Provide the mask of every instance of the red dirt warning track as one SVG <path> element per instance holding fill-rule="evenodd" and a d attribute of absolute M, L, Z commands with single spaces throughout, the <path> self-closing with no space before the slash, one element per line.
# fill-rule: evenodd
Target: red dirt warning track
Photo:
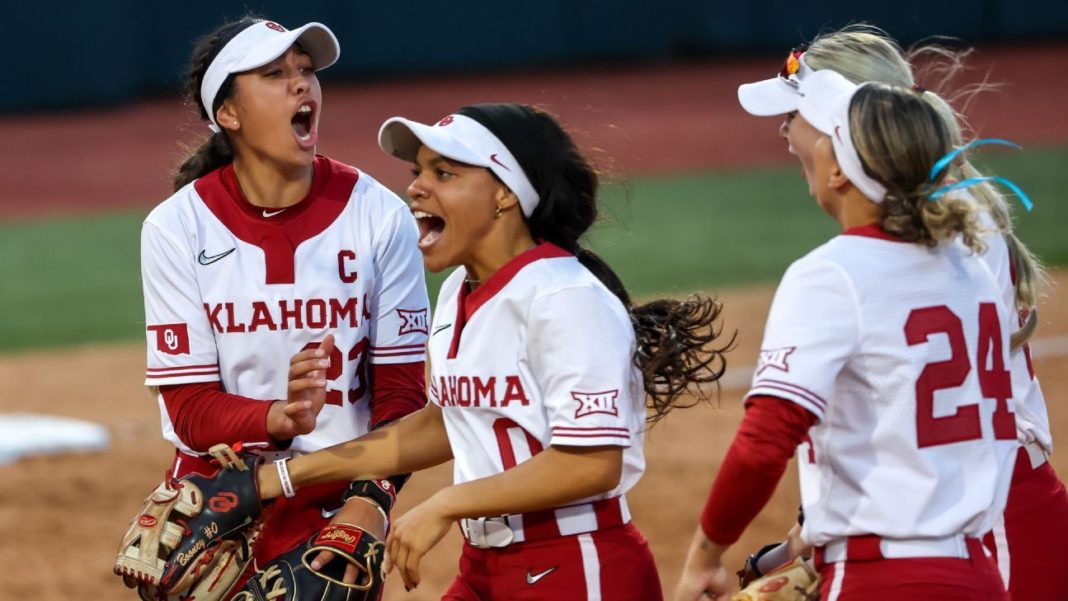
<path fill-rule="evenodd" d="M 397 114 L 420 120 L 434 120 L 465 104 L 496 101 L 515 101 L 538 104 L 561 116 L 585 148 L 593 149 L 601 168 L 630 175 L 780 163 L 789 159 L 775 134 L 776 120 L 748 117 L 736 103 L 737 84 L 773 75 L 778 67 L 777 56 L 730 62 L 477 77 L 451 76 L 432 80 L 358 84 L 326 84 L 320 151 L 358 166 L 398 190 L 406 183 L 407 168 L 386 156 L 376 147 L 377 128 L 387 118 Z M 167 174 L 183 154 L 180 143 L 194 141 L 207 131 L 177 99 L 150 101 L 105 111 L 1 117 L 0 219 L 122 207 L 151 207 L 168 195 Z M 975 53 L 966 81 L 975 81 L 988 72 L 992 81 L 1005 83 L 1001 91 L 982 94 L 968 115 L 974 127 L 985 135 L 997 135 L 1030 144 L 1052 145 L 1068 141 L 1068 114 L 1061 105 L 1068 94 L 1068 78 L 1049 76 L 1061 71 L 1068 44 L 1038 47 L 990 49 Z"/>

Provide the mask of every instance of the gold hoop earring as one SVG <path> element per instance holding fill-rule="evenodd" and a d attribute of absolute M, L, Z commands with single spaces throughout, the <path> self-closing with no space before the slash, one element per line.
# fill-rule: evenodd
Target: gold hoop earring
<path fill-rule="evenodd" d="M 498 206 L 496 209 L 494 217 L 495 219 L 499 219 L 501 217 L 502 213 L 502 207 Z"/>

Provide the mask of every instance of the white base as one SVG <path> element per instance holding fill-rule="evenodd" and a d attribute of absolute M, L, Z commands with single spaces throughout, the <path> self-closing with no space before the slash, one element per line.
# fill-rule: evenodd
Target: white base
<path fill-rule="evenodd" d="M 98 424 L 64 417 L 28 414 L 0 414 L 0 464 L 10 463 L 24 456 L 78 452 L 99 451 L 108 448 L 110 438 L 106 428 Z"/>

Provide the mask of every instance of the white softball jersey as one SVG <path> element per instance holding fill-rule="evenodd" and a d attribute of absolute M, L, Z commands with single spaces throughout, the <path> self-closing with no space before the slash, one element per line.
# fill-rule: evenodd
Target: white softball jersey
<path fill-rule="evenodd" d="M 367 432 L 369 424 L 368 363 L 404 363 L 424 360 L 429 314 L 421 257 L 417 247 L 417 228 L 407 206 L 385 187 L 355 168 L 318 156 L 311 190 L 304 200 L 290 208 L 271 210 L 251 205 L 243 198 L 231 166 L 212 172 L 179 190 L 150 213 L 142 228 L 142 268 L 148 345 L 146 386 L 219 381 L 226 392 L 266 401 L 287 399 L 288 367 L 293 354 L 319 343 L 328 332 L 336 338 L 329 371 L 327 401 L 312 433 L 295 438 L 291 448 L 300 453 L 346 441 Z M 158 396 L 164 437 L 182 450 L 193 453 L 174 433 L 162 396 Z"/>
<path fill-rule="evenodd" d="M 636 342 L 629 315 L 620 301 L 573 256 L 552 244 L 543 244 L 514 259 L 469 294 L 463 267 L 453 272 L 440 289 L 428 346 L 431 368 L 430 401 L 441 406 L 455 460 L 454 479 L 457 484 L 495 475 L 527 460 L 550 445 L 573 446 L 624 446 L 622 476 L 616 489 L 575 503 L 620 496 L 638 482 L 644 469 L 643 444 L 645 410 L 642 377 L 632 360 Z"/>
<path fill-rule="evenodd" d="M 784 275 L 771 308 L 750 395 L 771 395 L 795 402 L 813 413 L 819 420 L 797 451 L 805 521 L 801 536 L 815 546 L 846 536 L 871 534 L 900 539 L 985 534 L 1005 507 L 1017 443 L 1012 399 L 1025 387 L 1009 374 L 1009 324 L 1015 315 L 1006 311 L 1001 288 L 987 264 L 958 244 L 944 244 L 934 249 L 891 239 L 872 226 L 845 232 L 794 263 Z"/>
<path fill-rule="evenodd" d="M 1014 384 L 1018 381 L 1023 390 L 1016 399 L 1015 412 L 1018 440 L 1023 444 L 1035 443 L 1048 454 L 1053 452 L 1053 444 L 1047 408 L 1042 390 L 1032 368 L 1029 347 L 1025 347 L 1011 352 L 1011 371 Z M 1007 245 L 1002 234 L 995 232 L 983 237 L 983 242 L 987 245 L 987 249 L 981 256 L 988 265 L 1002 290 L 1002 298 L 1007 314 L 1011 316 L 1017 314 L 1014 277 Z M 994 230 L 995 224 L 987 212 L 980 213 L 982 224 Z M 1021 326 L 1019 319 L 1010 318 L 1009 328 L 1014 334 Z"/>

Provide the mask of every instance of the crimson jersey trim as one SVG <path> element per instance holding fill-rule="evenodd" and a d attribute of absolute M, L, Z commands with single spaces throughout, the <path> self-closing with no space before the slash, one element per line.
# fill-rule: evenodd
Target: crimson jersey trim
<path fill-rule="evenodd" d="M 359 177 L 357 169 L 318 155 L 315 159 L 313 181 L 306 196 L 299 202 L 268 218 L 263 216 L 264 208 L 253 205 L 243 195 L 232 165 L 227 165 L 196 180 L 194 186 L 198 194 L 210 211 L 239 239 L 264 250 L 266 269 L 266 284 L 291 284 L 295 282 L 294 254 L 301 243 L 318 235 L 338 218 L 346 206 Z"/>
<path fill-rule="evenodd" d="M 885 231 L 877 224 L 867 224 L 869 225 L 851 227 L 843 231 L 841 235 L 868 237 L 892 242 L 905 243 L 910 243 L 899 237 Z"/>
<path fill-rule="evenodd" d="M 457 306 L 457 315 L 453 325 L 453 336 L 448 355 L 450 359 L 455 358 L 464 325 L 478 309 L 498 293 L 526 266 L 543 259 L 573 257 L 571 253 L 552 243 L 544 242 L 516 256 L 499 269 L 476 289 L 471 292 L 465 281 L 460 285 Z"/>

